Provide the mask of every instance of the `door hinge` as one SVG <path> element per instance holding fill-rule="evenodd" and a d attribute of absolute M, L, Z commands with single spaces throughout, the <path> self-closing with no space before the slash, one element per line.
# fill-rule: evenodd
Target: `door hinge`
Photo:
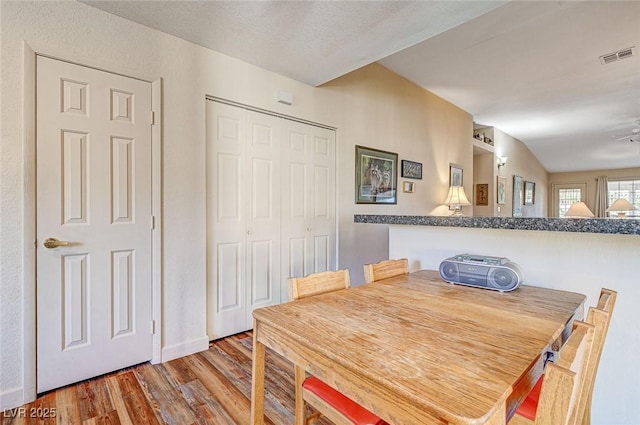
<path fill-rule="evenodd" d="M 151 323 L 151 333 L 154 334 L 156 333 L 155 322 L 155 320 L 152 320 Z"/>
<path fill-rule="evenodd" d="M 155 112 L 153 111 L 151 111 L 150 118 L 151 125 L 155 125 Z"/>
<path fill-rule="evenodd" d="M 151 228 L 151 230 L 155 230 L 155 216 L 151 216 L 150 224 Z"/>

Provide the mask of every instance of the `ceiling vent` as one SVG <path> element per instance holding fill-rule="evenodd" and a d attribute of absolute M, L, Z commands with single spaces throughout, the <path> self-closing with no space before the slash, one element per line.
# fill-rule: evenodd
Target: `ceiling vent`
<path fill-rule="evenodd" d="M 603 64 L 608 64 L 614 62 L 618 60 L 625 59 L 634 56 L 636 53 L 636 46 L 624 49 L 604 55 L 600 56 L 600 62 Z"/>

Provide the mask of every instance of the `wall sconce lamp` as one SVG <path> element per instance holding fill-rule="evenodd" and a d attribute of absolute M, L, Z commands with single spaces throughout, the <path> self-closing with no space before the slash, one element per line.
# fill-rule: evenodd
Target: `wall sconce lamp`
<path fill-rule="evenodd" d="M 450 186 L 448 194 L 446 199 L 444 203 L 451 208 L 453 208 L 454 212 L 451 216 L 463 216 L 462 211 L 462 206 L 470 206 L 471 204 L 468 199 L 466 195 L 462 186 Z"/>
<path fill-rule="evenodd" d="M 627 200 L 622 198 L 618 198 L 608 209 L 607 207 L 606 212 L 618 212 L 617 218 L 621 219 L 626 218 L 626 212 L 631 211 L 639 209 L 636 207 Z"/>
<path fill-rule="evenodd" d="M 509 157 L 503 156 L 499 156 L 497 157 L 498 163 L 497 162 L 498 169 L 506 165 L 508 158 Z"/>

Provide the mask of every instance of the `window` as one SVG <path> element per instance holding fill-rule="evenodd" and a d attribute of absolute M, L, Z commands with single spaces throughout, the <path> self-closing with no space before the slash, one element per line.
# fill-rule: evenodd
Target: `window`
<path fill-rule="evenodd" d="M 580 188 L 573 188 L 569 189 L 560 189 L 558 194 L 559 198 L 559 216 L 564 217 L 569 208 L 575 203 L 581 201 L 582 197 L 582 192 Z"/>
<path fill-rule="evenodd" d="M 623 180 L 611 181 L 608 182 L 608 205 L 610 205 L 616 200 L 620 198 L 625 199 L 635 206 L 640 209 L 640 180 Z M 640 210 L 626 212 L 628 217 L 640 217 Z M 614 212 L 609 212 L 609 216 L 614 218 L 618 214 Z"/>
<path fill-rule="evenodd" d="M 577 202 L 584 201 L 586 196 L 586 183 L 575 183 L 573 184 L 552 184 L 552 190 L 554 195 L 553 200 L 553 210 L 556 217 L 564 217 L 571 205 Z"/>

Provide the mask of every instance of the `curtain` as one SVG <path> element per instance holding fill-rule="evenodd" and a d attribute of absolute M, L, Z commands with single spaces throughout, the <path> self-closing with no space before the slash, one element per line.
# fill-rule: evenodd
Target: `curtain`
<path fill-rule="evenodd" d="M 606 210 L 608 207 L 608 178 L 605 176 L 601 176 L 596 178 L 596 189 L 595 206 L 594 213 L 595 217 L 602 218 L 608 217 Z"/>

